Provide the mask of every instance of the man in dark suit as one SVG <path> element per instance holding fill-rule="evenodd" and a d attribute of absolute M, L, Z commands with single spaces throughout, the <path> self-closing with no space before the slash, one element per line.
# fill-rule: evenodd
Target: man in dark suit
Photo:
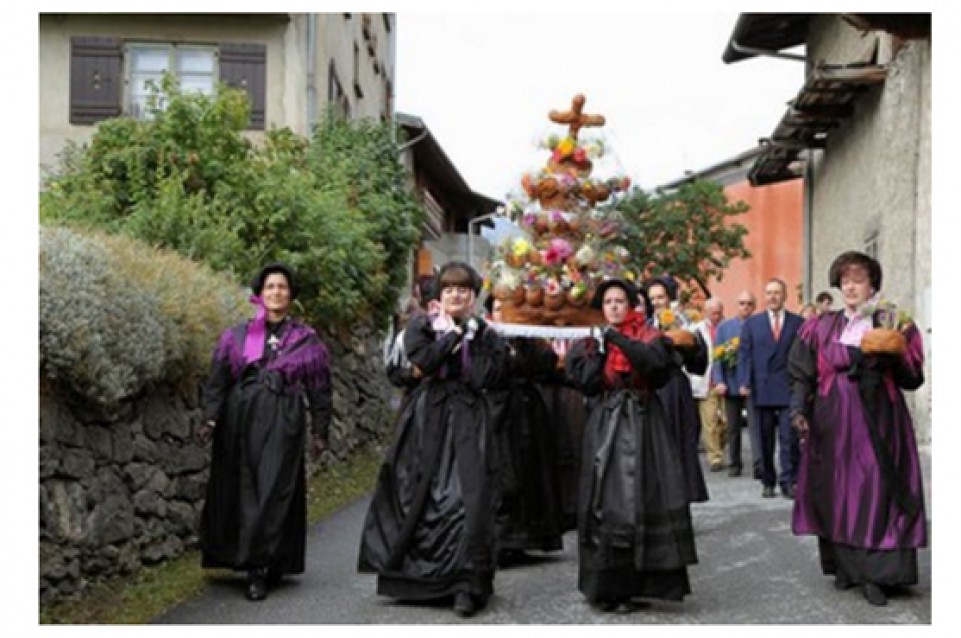
<path fill-rule="evenodd" d="M 742 396 L 751 396 L 753 400 L 755 424 L 757 428 L 761 446 L 763 497 L 775 497 L 775 482 L 779 483 L 783 497 L 793 498 L 795 477 L 799 451 L 797 436 L 790 424 L 788 409 L 790 401 L 790 382 L 787 369 L 788 352 L 802 322 L 799 315 L 786 311 L 784 307 L 787 291 L 786 282 L 775 278 L 768 281 L 765 287 L 766 310 L 748 317 L 742 328 L 738 356 L 737 376 L 739 391 Z M 779 450 L 780 475 L 775 474 L 774 455 L 775 439 Z"/>

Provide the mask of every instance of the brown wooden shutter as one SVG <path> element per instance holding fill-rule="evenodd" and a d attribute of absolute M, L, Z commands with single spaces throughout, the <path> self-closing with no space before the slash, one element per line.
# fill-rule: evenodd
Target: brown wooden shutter
<path fill-rule="evenodd" d="M 220 48 L 220 80 L 232 87 L 245 89 L 251 102 L 251 129 L 263 130 L 265 126 L 266 80 L 266 44 L 221 43 Z"/>
<path fill-rule="evenodd" d="M 70 83 L 70 109 L 69 120 L 71 124 L 92 124 L 108 118 L 120 116 L 122 112 L 122 79 L 123 43 L 121 39 L 109 37 L 71 37 Z"/>

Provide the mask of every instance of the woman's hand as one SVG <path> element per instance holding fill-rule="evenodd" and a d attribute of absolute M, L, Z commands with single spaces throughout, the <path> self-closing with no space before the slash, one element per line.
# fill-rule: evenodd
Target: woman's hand
<path fill-rule="evenodd" d="M 792 425 L 798 433 L 800 441 L 805 441 L 809 432 L 809 424 L 806 418 L 803 414 L 797 414 L 792 417 L 791 423 Z"/>

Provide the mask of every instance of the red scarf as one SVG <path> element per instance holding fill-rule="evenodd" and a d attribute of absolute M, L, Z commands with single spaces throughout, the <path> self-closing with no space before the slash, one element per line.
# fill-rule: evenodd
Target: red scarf
<path fill-rule="evenodd" d="M 641 341 L 646 343 L 659 336 L 659 331 L 648 326 L 643 316 L 632 309 L 628 313 L 622 323 L 614 328 L 627 337 L 636 341 Z M 608 355 L 605 363 L 604 376 L 610 382 L 616 379 L 619 374 L 632 372 L 632 367 L 627 357 L 622 350 L 609 341 L 606 345 L 608 349 Z"/>

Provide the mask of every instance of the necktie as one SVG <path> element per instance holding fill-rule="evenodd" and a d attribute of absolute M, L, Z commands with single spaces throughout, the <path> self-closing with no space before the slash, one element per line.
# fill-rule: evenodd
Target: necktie
<path fill-rule="evenodd" d="M 780 333 L 780 313 L 774 313 L 773 318 L 773 326 L 772 330 L 774 339 L 775 341 L 779 341 Z"/>

